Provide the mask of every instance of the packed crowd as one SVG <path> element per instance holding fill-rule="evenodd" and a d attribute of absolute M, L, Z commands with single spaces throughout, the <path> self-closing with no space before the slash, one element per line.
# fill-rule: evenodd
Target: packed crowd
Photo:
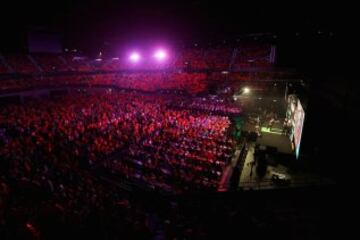
<path fill-rule="evenodd" d="M 109 175 L 121 176 L 124 181 L 130 181 L 151 189 L 177 193 L 185 191 L 211 189 L 215 190 L 225 165 L 231 157 L 234 143 L 226 134 L 230 123 L 227 117 L 175 110 L 168 107 L 178 97 L 146 95 L 135 93 L 113 93 L 67 96 L 53 101 L 41 102 L 32 102 L 25 105 L 9 105 L 1 108 L 0 129 L 0 156 L 2 160 L 0 164 L 0 231 L 6 239 L 14 237 L 21 239 L 26 235 L 33 236 L 28 239 L 39 239 L 40 231 L 43 239 L 61 239 L 66 233 L 61 229 L 66 228 L 70 235 L 93 236 L 92 234 L 112 234 L 124 237 L 135 235 L 142 239 L 149 239 L 150 233 L 155 234 L 159 225 L 149 225 L 149 221 L 155 221 L 152 216 L 140 210 L 136 203 L 130 203 L 128 194 L 116 192 L 114 185 L 99 180 L 99 171 L 105 169 Z M 171 234 L 178 226 L 160 226 L 167 229 L 162 235 Z M 92 224 L 87 221 L 97 221 L 95 231 Z"/>
<path fill-rule="evenodd" d="M 206 88 L 206 74 L 202 73 L 130 73 L 132 74 L 126 73 L 123 74 L 97 75 L 89 80 L 89 85 L 107 84 L 116 86 L 120 88 L 129 89 L 134 89 L 138 90 L 154 92 L 154 91 L 167 89 L 174 90 L 182 90 L 186 91 L 190 93 L 196 93 L 204 91 Z"/>
<path fill-rule="evenodd" d="M 89 78 L 79 75 L 72 75 L 70 76 L 50 76 L 46 77 L 40 76 L 35 76 L 19 78 L 12 78 L 0 80 L 0 93 L 4 93 L 19 92 L 19 91 L 36 89 L 46 88 L 66 86 L 73 85 L 86 85 Z"/>
<path fill-rule="evenodd" d="M 0 93 L 14 92 L 23 90 L 40 88 L 64 86 L 75 85 L 96 86 L 101 85 L 107 85 L 125 89 L 131 89 L 144 91 L 175 90 L 191 93 L 198 93 L 206 91 L 210 84 L 216 84 L 218 87 L 220 83 L 230 82 L 239 83 L 246 81 L 259 80 L 269 80 L 269 82 L 274 79 L 291 79 L 293 76 L 280 73 L 262 72 L 247 72 L 223 74 L 219 73 L 213 73 L 209 74 L 201 73 L 186 73 L 146 72 L 141 73 L 111 73 L 83 74 L 78 74 L 51 76 L 31 76 L 20 78 L 10 78 L 0 80 Z"/>
<path fill-rule="evenodd" d="M 175 62 L 175 68 L 182 68 L 199 69 L 203 70 L 204 69 L 208 69 L 208 67 L 204 58 L 205 50 L 201 49 L 193 49 L 189 50 L 185 50 L 181 52 Z"/>
<path fill-rule="evenodd" d="M 44 53 L 40 54 L 34 54 L 33 56 L 34 60 L 38 63 L 42 71 L 47 72 L 63 72 L 71 70 L 71 69 L 65 59 L 64 57 L 59 54 L 49 54 Z"/>
<path fill-rule="evenodd" d="M 206 82 L 206 74 L 202 73 L 120 73 L 118 74 L 104 74 L 82 75 L 69 75 L 51 76 L 43 77 L 43 76 L 0 80 L 0 92 L 6 93 L 9 92 L 13 92 L 30 89 L 41 88 L 76 85 L 94 86 L 103 85 L 109 85 L 120 88 L 154 92 L 155 91 L 167 89 L 168 90 L 181 90 L 190 93 L 198 93 L 206 90 L 207 85 Z"/>
<path fill-rule="evenodd" d="M 237 48 L 232 48 L 228 47 L 208 49 L 198 48 L 178 50 L 178 53 L 173 55 L 163 62 L 157 62 L 152 60 L 144 60 L 136 64 L 132 63 L 125 57 L 100 57 L 91 59 L 80 54 L 71 53 L 55 54 L 45 53 L 39 54 L 8 54 L 3 58 L 14 71 L 22 74 L 39 73 L 41 70 L 45 72 L 63 72 L 74 71 L 81 72 L 132 70 L 137 69 L 148 70 L 171 69 L 214 70 L 220 71 L 229 69 L 233 61 L 235 68 L 254 67 L 267 67 L 271 66 L 270 57 L 270 45 L 255 45 L 247 44 Z M 0 73 L 8 73 L 9 69 L 0 67 Z"/>
<path fill-rule="evenodd" d="M 333 191 L 309 191 L 303 189 L 297 193 L 291 192 L 287 194 L 267 191 L 262 194 L 245 194 L 239 193 L 223 195 L 203 195 L 197 197 L 167 199 L 162 197 L 143 194 L 130 194 L 120 190 L 109 183 L 102 182 L 88 174 L 77 175 L 73 180 L 72 191 L 69 186 L 56 196 L 40 187 L 39 183 L 26 180 L 16 183 L 4 178 L 0 178 L 0 233 L 1 239 L 51 240 L 80 238 L 113 240 L 124 239 L 209 239 L 232 238 L 237 235 L 261 238 L 281 232 L 285 236 L 296 236 L 295 239 L 307 239 L 328 238 L 337 232 L 339 225 L 337 221 L 339 212 L 332 203 L 326 200 L 331 198 Z M 303 197 L 310 193 L 311 197 Z M 335 232 L 328 229 L 337 229 Z"/>
<path fill-rule="evenodd" d="M 261 45 L 247 44 L 238 48 L 234 62 L 234 68 L 238 68 L 259 67 L 267 67 L 271 66 L 271 63 L 269 57 L 270 57 L 270 53 L 271 47 L 267 45 Z"/>
<path fill-rule="evenodd" d="M 17 54 L 14 54 L 10 55 L 4 56 L 4 58 L 14 71 L 22 74 L 26 74 L 35 73 L 39 72 L 39 68 L 37 68 L 36 64 L 33 63 L 30 59 L 29 55 Z"/>
<path fill-rule="evenodd" d="M 180 197 L 173 198 L 131 193 L 118 189 L 119 183 L 100 177 L 104 169 L 111 175 L 119 176 L 123 179 L 141 184 L 151 189 L 176 192 L 215 188 L 223 168 L 230 156 L 235 144 L 227 135 L 229 124 L 227 117 L 212 114 L 217 109 L 224 110 L 223 103 L 193 98 L 193 104 L 187 100 L 187 110 L 170 107 L 185 100 L 180 96 L 127 93 L 113 93 L 68 96 L 45 102 L 32 102 L 25 105 L 0 106 L 0 239 L 63 239 L 72 238 L 109 239 L 210 239 L 231 238 L 240 232 L 244 236 L 264 237 L 281 232 L 286 236 L 295 236 L 299 239 L 315 237 L 322 238 L 324 230 L 335 225 L 334 211 L 328 211 L 329 199 L 334 194 L 332 189 L 327 193 L 316 191 L 304 195 L 305 188 L 297 193 L 283 194 L 276 193 L 260 195 L 256 193 L 237 195 L 215 195 L 199 194 L 199 199 Z M 304 196 L 311 196 L 306 200 Z"/>
<path fill-rule="evenodd" d="M 168 108 L 169 99 L 158 97 L 127 93 L 120 94 L 114 93 L 105 93 L 98 95 L 65 97 L 59 101 L 37 104 L 30 104 L 26 107 L 14 105 L 2 108 L 0 121 L 6 132 L 4 140 L 5 144 L 0 151 L 1 158 L 9 164 L 8 173 L 15 178 L 41 179 L 44 175 L 54 181 L 53 175 L 46 172 L 51 168 L 66 172 L 68 167 L 74 169 L 83 164 L 91 166 L 100 165 L 117 172 L 130 179 L 139 179 L 143 182 L 158 188 L 173 191 L 182 191 L 185 187 L 208 188 L 215 188 L 220 177 L 224 166 L 232 155 L 233 142 L 228 136 L 228 129 L 231 123 L 227 117 L 200 113 L 194 113 L 184 110 L 175 110 Z"/>
<path fill-rule="evenodd" d="M 125 181 L 130 181 L 150 189 L 176 193 L 195 190 L 215 190 L 225 165 L 231 157 L 235 142 L 228 136 L 229 120 L 226 116 L 211 115 L 211 106 L 201 113 L 170 108 L 178 100 L 180 96 L 144 94 L 132 92 L 107 92 L 66 96 L 50 101 L 35 100 L 24 105 L 11 105 L 1 106 L 0 113 L 0 205 L 0 234 L 6 239 L 40 239 L 62 239 L 66 233 L 63 229 L 70 231 L 71 236 L 78 234 L 89 237 L 93 234 L 111 234 L 124 237 L 135 235 L 142 239 L 157 234 L 158 222 L 151 213 L 145 212 L 125 193 L 116 191 L 116 184 L 104 183 L 99 177 L 105 168 L 108 175 L 119 176 Z M 161 223 L 162 232 L 158 234 L 172 236 L 175 229 L 185 231 L 184 227 Z M 97 221 L 95 229 L 90 221 Z"/>
<path fill-rule="evenodd" d="M 237 104 L 226 102 L 224 99 L 215 97 L 216 96 L 211 96 L 209 97 L 200 97 L 189 99 L 184 98 L 177 101 L 173 103 L 173 106 L 178 108 L 195 110 L 204 111 L 215 113 L 228 116 L 229 115 L 239 115 L 242 111 L 242 110 Z"/>
<path fill-rule="evenodd" d="M 225 48 L 216 48 L 214 49 L 208 50 L 205 54 L 205 59 L 209 68 L 209 69 L 222 70 L 227 70 L 229 69 L 232 56 L 233 52 L 233 49 Z"/>
<path fill-rule="evenodd" d="M 109 71 L 124 70 L 126 69 L 126 65 L 124 65 L 122 61 L 119 60 L 119 58 L 114 58 L 116 59 L 103 59 L 100 61 L 94 61 L 91 65 L 95 70 L 100 71 Z"/>

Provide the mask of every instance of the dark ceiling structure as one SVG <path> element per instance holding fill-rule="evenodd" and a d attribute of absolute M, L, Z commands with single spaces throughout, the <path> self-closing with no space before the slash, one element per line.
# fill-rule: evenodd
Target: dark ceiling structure
<path fill-rule="evenodd" d="M 233 1 L 217 1 L 211 2 L 203 0 L 189 1 L 148 1 L 140 0 L 126 1 L 104 0 L 81 0 L 77 1 L 65 0 L 55 0 L 51 1 L 13 1 L 1 8 L 8 14 L 1 16 L 1 26 L 4 33 L 9 33 L 9 38 L 15 37 L 16 33 L 27 31 L 31 27 L 42 27 L 50 31 L 62 32 L 67 40 L 74 42 L 95 41 L 117 41 L 142 38 L 163 38 L 169 40 L 181 39 L 187 41 L 234 37 L 244 33 L 269 32 L 278 34 L 291 33 L 314 33 L 319 32 L 336 34 L 342 29 L 341 10 L 336 6 L 330 6 L 330 2 L 326 6 L 304 5 L 291 3 L 283 4 Z"/>
<path fill-rule="evenodd" d="M 263 3 L 251 1 L 207 1 L 203 0 L 187 1 L 166 1 L 160 0 L 154 1 L 136 0 L 130 1 L 108 0 L 61 0 L 41 1 L 12 1 L 2 6 L 3 12 L 8 13 L 0 15 L 0 25 L 2 32 L 0 42 L 0 51 L 26 51 L 26 37 L 29 31 L 41 31 L 52 32 L 60 34 L 64 47 L 81 49 L 88 54 L 93 54 L 110 49 L 109 51 L 130 43 L 143 44 L 147 41 L 160 41 L 180 46 L 198 43 L 208 46 L 212 43 L 228 43 L 249 34 L 253 40 L 259 40 L 254 33 L 265 33 L 267 40 L 273 41 L 278 47 L 278 65 L 309 69 L 319 69 L 320 64 L 327 68 L 331 64 L 338 66 L 344 63 L 338 59 L 345 59 L 342 41 L 347 34 L 348 14 L 337 4 L 329 2 L 321 4 L 299 2 L 277 3 L 269 2 Z"/>

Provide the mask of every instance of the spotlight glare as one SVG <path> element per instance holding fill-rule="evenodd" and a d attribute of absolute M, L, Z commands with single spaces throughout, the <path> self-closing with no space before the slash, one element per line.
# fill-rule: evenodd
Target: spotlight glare
<path fill-rule="evenodd" d="M 132 53 L 129 57 L 130 61 L 134 62 L 134 63 L 139 61 L 141 57 L 139 53 L 136 52 Z"/>
<path fill-rule="evenodd" d="M 163 50 L 157 50 L 154 55 L 154 59 L 155 58 L 159 61 L 161 61 L 165 59 L 167 55 L 165 51 Z"/>
<path fill-rule="evenodd" d="M 246 88 L 243 88 L 243 93 L 246 94 L 250 93 L 250 89 L 248 87 L 244 87 Z"/>

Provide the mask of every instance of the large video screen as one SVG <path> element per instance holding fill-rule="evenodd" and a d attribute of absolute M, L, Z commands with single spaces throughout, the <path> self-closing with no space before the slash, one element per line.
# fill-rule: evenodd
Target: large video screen
<path fill-rule="evenodd" d="M 305 115 L 305 113 L 301 104 L 300 100 L 294 95 L 289 95 L 288 97 L 288 101 L 287 116 L 289 128 L 289 137 L 292 143 L 292 147 L 298 159 L 300 151 L 300 146 L 302 134 Z"/>

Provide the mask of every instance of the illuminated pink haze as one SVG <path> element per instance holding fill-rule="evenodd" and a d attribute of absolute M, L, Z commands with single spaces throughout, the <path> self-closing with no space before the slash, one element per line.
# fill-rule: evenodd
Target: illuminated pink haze
<path fill-rule="evenodd" d="M 157 50 L 154 55 L 155 58 L 160 61 L 164 60 L 167 56 L 166 52 L 163 50 Z"/>
<path fill-rule="evenodd" d="M 135 52 L 131 54 L 129 58 L 132 62 L 138 62 L 139 61 L 141 57 L 139 53 Z"/>

